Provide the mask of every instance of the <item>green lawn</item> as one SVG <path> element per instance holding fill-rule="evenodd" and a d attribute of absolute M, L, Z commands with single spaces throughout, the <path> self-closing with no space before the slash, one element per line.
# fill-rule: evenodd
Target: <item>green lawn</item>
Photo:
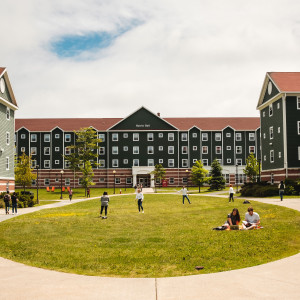
<path fill-rule="evenodd" d="M 251 201 L 254 208 L 261 216 L 264 229 L 249 231 L 213 231 L 212 228 L 223 224 L 227 215 L 235 205 L 243 217 L 248 206 L 242 204 L 243 200 L 238 199 L 233 203 L 228 203 L 227 199 L 190 195 L 192 205 L 182 205 L 180 195 L 166 195 L 154 194 L 145 196 L 144 204 L 145 214 L 138 213 L 137 206 L 134 195 L 111 197 L 107 221 L 99 218 L 99 200 L 95 199 L 59 208 L 45 210 L 17 217 L 0 223 L 0 255 L 6 258 L 34 266 L 66 272 L 89 275 L 127 277 L 160 277 L 199 274 L 195 266 L 205 266 L 201 273 L 218 272 L 254 266 L 299 253 L 300 247 L 300 212 L 282 207 Z"/>
<path fill-rule="evenodd" d="M 34 205 L 37 206 L 41 206 L 49 204 L 52 204 L 60 201 L 52 200 L 39 200 L 39 204 Z"/>
<path fill-rule="evenodd" d="M 170 193 L 179 191 L 183 188 L 181 187 L 156 187 L 156 192 L 159 193 Z M 191 193 L 199 193 L 199 188 L 197 187 L 188 187 L 188 192 Z M 212 191 L 209 191 L 209 187 L 201 187 L 200 192 L 203 193 L 207 193 Z M 154 191 L 154 188 L 153 189 Z"/>

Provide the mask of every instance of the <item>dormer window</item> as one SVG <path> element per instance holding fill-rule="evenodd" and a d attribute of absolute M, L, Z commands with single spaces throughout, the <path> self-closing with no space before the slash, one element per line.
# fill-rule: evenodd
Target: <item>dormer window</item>
<path fill-rule="evenodd" d="M 269 107 L 269 116 L 272 116 L 273 114 L 273 104 L 270 104 Z"/>

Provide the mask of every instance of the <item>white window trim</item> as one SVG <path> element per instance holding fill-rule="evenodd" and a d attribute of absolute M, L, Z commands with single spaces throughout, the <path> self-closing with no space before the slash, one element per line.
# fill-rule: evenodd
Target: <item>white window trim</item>
<path fill-rule="evenodd" d="M 154 146 L 147 146 L 147 154 L 153 155 L 154 153 Z M 152 150 L 152 154 L 151 152 Z"/>
<path fill-rule="evenodd" d="M 55 160 L 55 163 L 56 165 L 59 164 L 59 160 Z"/>
<path fill-rule="evenodd" d="M 298 135 L 300 135 L 300 121 L 297 122 L 298 130 Z"/>
<path fill-rule="evenodd" d="M 222 154 L 222 147 L 220 146 L 216 146 L 215 149 L 215 153 L 218 154 Z M 219 151 L 216 150 L 219 149 Z"/>
<path fill-rule="evenodd" d="M 193 151 L 197 151 L 197 146 L 193 146 Z"/>
<path fill-rule="evenodd" d="M 238 141 L 242 141 L 242 134 L 240 133 L 236 133 L 236 137 L 235 140 Z"/>
<path fill-rule="evenodd" d="M 270 127 L 269 128 L 269 136 L 270 140 L 274 138 L 274 133 L 273 126 L 272 126 Z M 271 133 L 272 131 L 272 135 Z"/>
<path fill-rule="evenodd" d="M 188 139 L 188 134 L 186 133 L 181 133 L 181 141 L 187 141 Z"/>
<path fill-rule="evenodd" d="M 30 150 L 30 155 L 37 155 L 37 147 L 31 147 Z"/>
<path fill-rule="evenodd" d="M 118 147 L 119 146 L 112 146 L 112 155 L 118 155 L 119 154 Z"/>
<path fill-rule="evenodd" d="M 297 110 L 300 110 L 300 97 L 297 97 Z"/>
<path fill-rule="evenodd" d="M 147 141 L 154 141 L 154 134 L 152 133 L 147 133 Z"/>
<path fill-rule="evenodd" d="M 202 159 L 203 166 L 208 166 L 208 159 Z"/>
<path fill-rule="evenodd" d="M 6 107 L 6 118 L 9 122 L 10 118 L 10 108 L 8 107 Z"/>
<path fill-rule="evenodd" d="M 49 169 L 51 167 L 50 160 L 44 160 L 44 167 L 45 169 Z M 48 164 L 50 166 L 45 166 Z"/>
<path fill-rule="evenodd" d="M 9 145 L 10 143 L 10 132 L 6 132 L 6 145 Z"/>
<path fill-rule="evenodd" d="M 255 146 L 249 146 L 249 153 L 251 153 L 255 154 Z M 251 148 L 254 148 L 254 151 L 251 152 Z"/>
<path fill-rule="evenodd" d="M 300 160 L 300 146 L 298 146 L 298 160 Z"/>
<path fill-rule="evenodd" d="M 118 141 L 118 133 L 112 133 L 112 140 L 113 142 Z"/>
<path fill-rule="evenodd" d="M 9 167 L 10 162 L 9 161 L 9 157 L 6 157 L 6 170 L 7 170 L 11 169 Z"/>
<path fill-rule="evenodd" d="M 269 106 L 269 117 L 273 116 L 273 105 L 272 102 Z"/>
<path fill-rule="evenodd" d="M 71 142 L 71 134 L 65 134 L 65 142 Z"/>
<path fill-rule="evenodd" d="M 60 147 L 55 147 L 55 152 L 59 152 L 60 151 Z"/>
<path fill-rule="evenodd" d="M 175 138 L 174 133 L 168 133 L 168 141 L 174 141 Z"/>
<path fill-rule="evenodd" d="M 49 134 L 44 134 L 44 142 L 48 142 L 46 143 L 51 142 L 51 135 Z M 46 136 L 47 138 L 49 135 L 49 140 L 46 140 Z"/>
<path fill-rule="evenodd" d="M 231 159 L 229 158 L 227 158 L 227 163 L 231 163 Z"/>
<path fill-rule="evenodd" d="M 33 142 L 37 142 L 37 134 L 31 134 L 30 137 L 30 141 Z M 32 138 L 35 137 L 35 139 Z"/>
<path fill-rule="evenodd" d="M 44 155 L 50 155 L 51 151 L 50 153 L 50 147 L 44 147 Z M 49 150 L 49 153 L 46 153 L 46 150 Z"/>
<path fill-rule="evenodd" d="M 231 150 L 231 146 L 226 146 L 226 150 Z"/>
<path fill-rule="evenodd" d="M 274 150 L 270 150 L 270 163 L 274 163 Z M 273 156 L 273 161 L 272 159 Z"/>
<path fill-rule="evenodd" d="M 133 154 L 139 154 L 139 146 L 133 146 Z M 137 150 L 137 152 L 134 151 L 135 147 Z"/>
<path fill-rule="evenodd" d="M 202 154 L 208 154 L 209 151 L 208 146 L 202 146 L 202 150 Z M 203 149 L 206 148 L 207 149 L 206 153 Z"/>
<path fill-rule="evenodd" d="M 60 138 L 60 134 L 55 134 L 55 138 L 58 139 Z"/>
<path fill-rule="evenodd" d="M 113 168 L 117 168 L 119 166 L 119 162 L 118 159 L 112 159 L 112 166 Z"/>
<path fill-rule="evenodd" d="M 220 133 L 215 133 L 215 141 L 221 141 L 222 139 L 222 134 Z"/>
<path fill-rule="evenodd" d="M 159 148 L 159 151 L 163 151 L 163 146 L 159 146 L 158 150 Z"/>
<path fill-rule="evenodd" d="M 188 146 L 182 146 L 181 151 L 182 149 L 182 154 L 188 154 Z M 186 151 L 183 150 L 186 149 Z"/>
<path fill-rule="evenodd" d="M 123 164 L 128 164 L 128 159 L 123 159 Z"/>
<path fill-rule="evenodd" d="M 236 154 L 242 154 L 242 146 L 236 146 Z M 241 151 L 238 150 L 239 148 L 240 150 Z"/>
<path fill-rule="evenodd" d="M 139 141 L 139 133 L 133 133 L 133 141 Z"/>
<path fill-rule="evenodd" d="M 208 141 L 208 133 L 202 133 L 202 138 L 201 136 L 202 141 Z"/>
<path fill-rule="evenodd" d="M 163 164 L 163 159 L 159 159 L 159 164 Z"/>
<path fill-rule="evenodd" d="M 172 168 L 175 167 L 175 163 L 174 159 L 168 159 L 168 167 Z"/>
<path fill-rule="evenodd" d="M 168 154 L 174 154 L 175 152 L 174 146 L 168 146 Z"/>
<path fill-rule="evenodd" d="M 154 159 L 148 159 L 147 161 L 147 165 L 150 166 L 154 166 Z"/>
<path fill-rule="evenodd" d="M 133 166 L 139 166 L 139 159 L 133 159 Z M 136 160 L 137 164 L 135 165 L 134 163 Z"/>
<path fill-rule="evenodd" d="M 105 155 L 105 147 L 99 147 L 99 155 Z"/>
<path fill-rule="evenodd" d="M 182 162 L 182 167 L 184 168 L 188 167 L 188 159 L 182 159 L 181 164 Z"/>

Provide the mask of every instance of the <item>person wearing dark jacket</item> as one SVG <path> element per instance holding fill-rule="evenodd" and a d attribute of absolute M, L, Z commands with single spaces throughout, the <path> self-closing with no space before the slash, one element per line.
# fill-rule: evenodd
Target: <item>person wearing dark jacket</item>
<path fill-rule="evenodd" d="M 100 217 L 105 218 L 107 218 L 107 211 L 109 199 L 107 192 L 104 192 L 103 195 L 100 200 L 101 200 L 101 206 Z M 103 210 L 105 210 L 105 217 L 102 217 Z"/>
<path fill-rule="evenodd" d="M 5 210 L 6 214 L 9 214 L 9 209 L 11 197 L 9 193 L 9 191 L 6 192 L 8 193 L 4 195 Z"/>
<path fill-rule="evenodd" d="M 17 194 L 16 195 L 15 191 L 11 197 L 12 207 L 12 214 L 15 214 L 13 213 L 17 214 L 17 205 L 18 201 Z"/>

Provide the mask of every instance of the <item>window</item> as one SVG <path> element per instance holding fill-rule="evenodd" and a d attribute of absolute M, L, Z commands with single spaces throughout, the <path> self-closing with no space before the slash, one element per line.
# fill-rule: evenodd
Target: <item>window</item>
<path fill-rule="evenodd" d="M 55 134 L 55 138 L 58 139 L 60 138 L 60 134 Z"/>
<path fill-rule="evenodd" d="M 169 183 L 172 184 L 174 184 L 174 178 L 172 177 L 169 178 Z"/>
<path fill-rule="evenodd" d="M 300 110 L 300 97 L 297 97 L 297 109 Z"/>
<path fill-rule="evenodd" d="M 139 159 L 133 159 L 133 166 L 139 166 Z"/>
<path fill-rule="evenodd" d="M 123 159 L 123 164 L 128 164 L 128 159 Z"/>
<path fill-rule="evenodd" d="M 215 141 L 221 141 L 221 133 L 215 133 Z"/>
<path fill-rule="evenodd" d="M 226 137 L 229 138 L 231 137 L 231 133 L 226 133 Z"/>
<path fill-rule="evenodd" d="M 44 181 L 45 186 L 46 185 L 50 185 L 50 179 L 49 178 L 45 178 Z"/>
<path fill-rule="evenodd" d="M 128 138 L 128 133 L 123 133 L 123 138 Z"/>
<path fill-rule="evenodd" d="M 101 142 L 105 142 L 105 134 L 101 134 L 103 133 L 99 134 L 98 136 L 101 141 Z"/>
<path fill-rule="evenodd" d="M 269 107 L 269 116 L 272 116 L 273 114 L 273 104 L 270 104 Z"/>
<path fill-rule="evenodd" d="M 71 134 L 65 134 L 65 142 L 71 142 Z"/>
<path fill-rule="evenodd" d="M 183 177 L 182 179 L 182 183 L 187 183 L 188 181 L 187 177 Z"/>
<path fill-rule="evenodd" d="M 281 152 L 278 152 L 278 158 L 281 158 Z"/>
<path fill-rule="evenodd" d="M 263 138 L 266 139 L 266 135 L 267 134 L 263 133 Z"/>
<path fill-rule="evenodd" d="M 133 154 L 139 154 L 139 146 L 133 146 Z"/>
<path fill-rule="evenodd" d="M 174 146 L 168 146 L 168 154 L 174 154 Z"/>
<path fill-rule="evenodd" d="M 37 142 L 37 134 L 31 134 L 31 137 L 30 135 L 31 142 Z"/>
<path fill-rule="evenodd" d="M 202 159 L 203 166 L 208 166 L 208 159 Z"/>
<path fill-rule="evenodd" d="M 105 178 L 101 177 L 99 178 L 99 182 L 103 183 L 104 181 L 105 183 Z"/>
<path fill-rule="evenodd" d="M 7 106 L 6 111 L 6 119 L 9 120 L 10 120 L 10 110 Z"/>
<path fill-rule="evenodd" d="M 44 168 L 50 168 L 50 160 L 44 160 Z"/>
<path fill-rule="evenodd" d="M 148 146 L 147 149 L 148 154 L 154 154 L 154 147 L 152 146 Z"/>
<path fill-rule="evenodd" d="M 298 131 L 298 135 L 300 135 L 300 121 L 298 121 L 297 124 Z"/>
<path fill-rule="evenodd" d="M 121 179 L 118 177 L 116 177 L 115 180 L 115 184 L 120 184 L 121 183 Z"/>
<path fill-rule="evenodd" d="M 182 146 L 182 154 L 187 154 L 188 152 L 188 147 L 186 146 Z"/>
<path fill-rule="evenodd" d="M 226 183 L 229 184 L 230 175 L 228 174 L 222 174 L 224 178 Z"/>
<path fill-rule="evenodd" d="M 236 146 L 236 154 L 242 154 L 242 146 Z"/>
<path fill-rule="evenodd" d="M 105 147 L 99 147 L 99 155 L 105 155 Z"/>
<path fill-rule="evenodd" d="M 255 133 L 249 133 L 249 141 L 255 141 Z"/>
<path fill-rule="evenodd" d="M 159 185 L 161 181 L 160 178 L 156 178 L 155 181 L 157 185 Z"/>
<path fill-rule="evenodd" d="M 154 159 L 148 159 L 148 166 L 154 166 Z"/>
<path fill-rule="evenodd" d="M 9 145 L 10 143 L 10 133 L 8 132 L 6 132 L 6 144 Z"/>
<path fill-rule="evenodd" d="M 236 159 L 236 164 L 238 165 L 242 165 L 242 159 Z"/>
<path fill-rule="evenodd" d="M 159 133 L 158 136 L 159 138 L 163 138 L 163 133 Z"/>
<path fill-rule="evenodd" d="M 6 157 L 6 170 L 9 170 L 9 157 Z"/>
<path fill-rule="evenodd" d="M 221 146 L 216 146 L 215 150 L 216 152 L 216 154 L 221 154 L 222 153 L 222 149 Z"/>
<path fill-rule="evenodd" d="M 300 160 L 300 146 L 298 146 L 298 160 Z"/>
<path fill-rule="evenodd" d="M 265 111 L 263 111 L 262 116 L 265 117 Z"/>
<path fill-rule="evenodd" d="M 273 127 L 270 127 L 269 130 L 269 135 L 270 139 L 273 139 Z"/>
<path fill-rule="evenodd" d="M 65 178 L 65 184 L 66 186 L 70 186 L 70 178 Z"/>
<path fill-rule="evenodd" d="M 192 133 L 192 137 L 195 138 L 197 138 L 197 133 Z"/>
<path fill-rule="evenodd" d="M 249 153 L 253 153 L 254 155 L 255 151 L 255 146 L 249 146 Z"/>
<path fill-rule="evenodd" d="M 118 153 L 118 146 L 113 146 L 112 149 L 112 153 L 113 155 L 117 155 Z"/>
<path fill-rule="evenodd" d="M 193 146 L 193 151 L 197 151 L 197 146 Z"/>
<path fill-rule="evenodd" d="M 50 142 L 50 134 L 44 134 L 44 142 Z"/>
<path fill-rule="evenodd" d="M 264 155 L 264 161 L 266 161 L 266 155 Z"/>
<path fill-rule="evenodd" d="M 182 166 L 183 168 L 188 167 L 188 160 L 186 159 L 182 159 Z"/>
<path fill-rule="evenodd" d="M 37 148 L 35 147 L 31 147 L 30 150 L 30 154 L 33 155 L 37 155 Z"/>
<path fill-rule="evenodd" d="M 37 162 L 36 164 L 36 160 L 31 160 L 31 168 L 36 168 Z"/>
<path fill-rule="evenodd" d="M 118 141 L 118 133 L 113 133 L 112 136 L 112 141 Z"/>
<path fill-rule="evenodd" d="M 280 133 L 280 127 L 278 127 L 278 133 Z"/>
<path fill-rule="evenodd" d="M 278 102 L 277 105 L 277 109 L 280 109 L 280 102 Z"/>
<path fill-rule="evenodd" d="M 202 133 L 202 141 L 208 141 L 208 133 Z"/>
<path fill-rule="evenodd" d="M 21 152 L 25 152 L 26 150 L 26 148 L 25 147 L 21 147 Z"/>
<path fill-rule="evenodd" d="M 221 163 L 222 165 L 222 160 L 220 159 L 216 159 L 220 165 Z"/>
<path fill-rule="evenodd" d="M 128 146 L 123 146 L 123 151 L 128 151 Z"/>
<path fill-rule="evenodd" d="M 118 159 L 113 159 L 112 162 L 112 167 L 118 167 Z"/>
<path fill-rule="evenodd" d="M 55 152 L 59 152 L 60 151 L 60 147 L 55 147 Z"/>
<path fill-rule="evenodd" d="M 105 168 L 105 160 L 99 160 L 99 168 Z"/>
<path fill-rule="evenodd" d="M 127 177 L 126 180 L 126 184 L 132 184 L 132 178 L 131 177 Z"/>
<path fill-rule="evenodd" d="M 273 163 L 274 161 L 274 150 L 270 150 L 270 162 Z"/>
<path fill-rule="evenodd" d="M 229 158 L 227 158 L 227 163 L 231 163 L 231 159 Z"/>
<path fill-rule="evenodd" d="M 50 147 L 44 147 L 44 155 L 50 155 Z"/>
<path fill-rule="evenodd" d="M 236 141 L 241 141 L 242 139 L 242 134 L 240 133 L 236 133 Z"/>
<path fill-rule="evenodd" d="M 154 140 L 154 136 L 153 133 L 148 133 L 147 136 L 147 140 L 149 141 L 153 141 Z"/>
<path fill-rule="evenodd" d="M 69 147 L 65 147 L 65 155 L 70 155 L 71 153 L 71 148 Z"/>
<path fill-rule="evenodd" d="M 57 165 L 61 162 L 59 160 L 55 160 L 55 164 Z"/>
<path fill-rule="evenodd" d="M 197 161 L 197 159 L 193 159 L 193 163 L 194 165 Z"/>
<path fill-rule="evenodd" d="M 26 139 L 26 135 L 25 134 L 21 134 L 21 139 Z"/>
<path fill-rule="evenodd" d="M 159 146 L 159 151 L 163 151 L 163 146 Z"/>
<path fill-rule="evenodd" d="M 163 164 L 163 159 L 159 159 L 159 164 Z"/>
<path fill-rule="evenodd" d="M 174 159 L 168 159 L 168 167 L 174 167 Z"/>
<path fill-rule="evenodd" d="M 59 182 L 59 178 L 55 178 L 55 182 Z"/>
<path fill-rule="evenodd" d="M 181 133 L 181 141 L 187 141 L 187 133 Z"/>
<path fill-rule="evenodd" d="M 231 150 L 231 146 L 226 146 L 226 150 Z"/>
<path fill-rule="evenodd" d="M 208 154 L 208 146 L 202 146 L 202 153 L 204 154 Z"/>
<path fill-rule="evenodd" d="M 174 133 L 168 133 L 168 141 L 174 141 Z"/>
<path fill-rule="evenodd" d="M 139 133 L 133 133 L 133 141 L 139 141 Z"/>

